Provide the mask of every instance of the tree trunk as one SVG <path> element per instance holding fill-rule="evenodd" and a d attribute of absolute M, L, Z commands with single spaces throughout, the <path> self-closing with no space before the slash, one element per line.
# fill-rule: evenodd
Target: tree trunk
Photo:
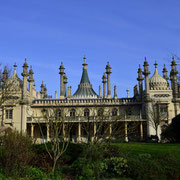
<path fill-rule="evenodd" d="M 53 166 L 52 170 L 53 176 L 55 171 L 57 160 L 57 158 L 55 158 L 55 160 L 53 162 Z"/>

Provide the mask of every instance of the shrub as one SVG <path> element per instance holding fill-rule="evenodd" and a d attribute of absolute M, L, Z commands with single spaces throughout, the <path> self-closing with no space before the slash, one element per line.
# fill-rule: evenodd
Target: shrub
<path fill-rule="evenodd" d="M 26 176 L 24 176 L 28 179 L 35 180 L 48 180 L 49 179 L 45 173 L 43 172 L 38 168 L 35 168 L 31 167 L 27 169 L 26 172 Z"/>
<path fill-rule="evenodd" d="M 115 177 L 120 176 L 122 177 L 125 173 L 126 172 L 128 167 L 127 162 L 127 160 L 122 157 L 113 157 L 106 159 L 103 161 L 102 168 L 104 172 L 104 174 L 108 177 Z"/>
<path fill-rule="evenodd" d="M 33 157 L 32 146 L 32 139 L 27 136 L 17 131 L 9 131 L 3 138 L 3 140 L 0 158 L 1 166 L 5 167 L 5 172 L 6 176 L 13 176 L 11 175 L 20 176 L 22 172 L 22 171 L 25 166 L 29 165 Z"/>
<path fill-rule="evenodd" d="M 164 129 L 161 135 L 162 139 L 162 140 L 172 142 L 176 142 L 180 143 L 180 115 L 177 115 L 176 117 L 172 119 L 172 123 Z"/>

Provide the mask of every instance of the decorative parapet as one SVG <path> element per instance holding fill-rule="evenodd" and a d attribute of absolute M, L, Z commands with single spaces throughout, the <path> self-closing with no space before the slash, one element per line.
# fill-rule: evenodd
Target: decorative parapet
<path fill-rule="evenodd" d="M 131 98 L 121 98 L 117 99 L 35 99 L 33 102 L 32 107 L 48 105 L 46 106 L 56 106 L 60 105 L 64 106 L 81 105 L 92 105 L 97 104 L 102 105 L 119 105 L 135 103 L 141 103 L 136 100 L 137 99 Z"/>

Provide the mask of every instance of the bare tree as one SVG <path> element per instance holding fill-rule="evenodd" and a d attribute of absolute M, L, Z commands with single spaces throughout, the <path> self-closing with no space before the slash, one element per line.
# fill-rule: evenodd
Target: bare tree
<path fill-rule="evenodd" d="M 90 117 L 87 110 L 87 113 L 85 108 L 83 121 L 81 122 L 82 126 L 82 130 L 86 133 L 87 137 L 86 145 L 87 144 L 88 145 L 92 143 L 94 144 L 98 144 L 104 142 L 109 142 L 112 140 L 125 138 L 126 135 L 123 130 L 125 130 L 125 126 L 121 126 L 126 124 L 124 123 L 130 124 L 131 122 L 131 126 L 128 128 L 128 132 L 131 134 L 135 133 L 135 131 L 137 128 L 137 123 L 133 123 L 133 121 L 129 122 L 126 121 L 126 114 L 122 114 L 118 115 L 118 109 L 116 108 L 111 109 L 107 109 L 102 106 L 103 107 L 95 107 L 93 112 L 92 113 Z"/>
<path fill-rule="evenodd" d="M 149 120 L 149 124 L 155 131 L 156 136 L 158 139 L 158 129 L 162 123 L 166 120 L 168 120 L 167 107 L 167 105 L 159 103 L 159 102 L 154 103 L 156 102 L 152 103 L 152 106 L 149 110 L 148 108 Z"/>
<path fill-rule="evenodd" d="M 51 145 L 49 146 L 48 147 L 47 143 L 44 143 L 46 150 L 53 163 L 52 169 L 52 173 L 54 174 L 57 162 L 62 156 L 65 151 L 66 151 L 69 144 L 70 138 L 70 132 L 72 127 L 72 123 L 66 121 L 66 116 L 61 109 L 54 107 L 50 108 L 44 108 L 42 111 L 43 116 L 43 120 L 41 122 L 39 119 L 38 123 L 40 130 L 41 134 L 43 137 L 44 140 L 45 135 L 43 132 L 41 124 L 45 122 L 47 129 L 48 127 L 47 132 L 49 132 L 49 136 L 50 138 L 49 140 Z"/>

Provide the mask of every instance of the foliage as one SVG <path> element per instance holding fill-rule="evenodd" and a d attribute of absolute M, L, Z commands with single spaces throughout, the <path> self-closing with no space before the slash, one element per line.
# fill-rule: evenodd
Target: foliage
<path fill-rule="evenodd" d="M 177 115 L 174 119 L 173 117 L 171 124 L 164 129 L 161 135 L 162 136 L 162 140 L 170 142 L 176 142 L 180 143 L 180 115 Z"/>
<path fill-rule="evenodd" d="M 60 159 L 67 149 L 70 139 L 70 131 L 72 127 L 72 125 L 70 122 L 66 123 L 66 115 L 62 113 L 62 112 L 60 109 L 52 107 L 52 108 L 43 109 L 42 112 L 42 114 L 45 120 L 46 126 L 48 129 L 50 137 L 50 146 L 47 146 L 47 143 L 44 143 L 46 150 L 46 151 L 48 154 L 53 163 L 52 164 L 52 173 L 56 172 L 55 171 L 58 160 Z M 41 134 L 43 137 L 43 139 L 45 135 L 44 135 L 42 130 L 40 121 L 38 121 L 38 123 L 40 130 Z"/>
<path fill-rule="evenodd" d="M 128 165 L 127 164 L 127 160 L 122 157 L 112 157 L 108 159 L 105 159 L 103 162 L 103 169 L 104 173 L 108 176 L 106 177 L 116 177 L 123 176 L 127 170 Z"/>
<path fill-rule="evenodd" d="M 1 150 L 1 154 L 0 158 L 1 166 L 5 167 L 5 171 L 6 175 L 10 175 L 14 174 L 20 176 L 24 167 L 30 164 L 30 163 L 33 158 L 34 154 L 32 151 L 32 139 L 27 136 L 17 131 L 9 131 L 3 138 L 2 148 Z"/>
<path fill-rule="evenodd" d="M 44 180 L 48 180 L 49 179 L 45 173 L 43 172 L 38 168 L 35 168 L 31 167 L 27 169 L 26 172 L 26 176 L 24 176 L 28 179 L 35 180 L 39 179 Z"/>

